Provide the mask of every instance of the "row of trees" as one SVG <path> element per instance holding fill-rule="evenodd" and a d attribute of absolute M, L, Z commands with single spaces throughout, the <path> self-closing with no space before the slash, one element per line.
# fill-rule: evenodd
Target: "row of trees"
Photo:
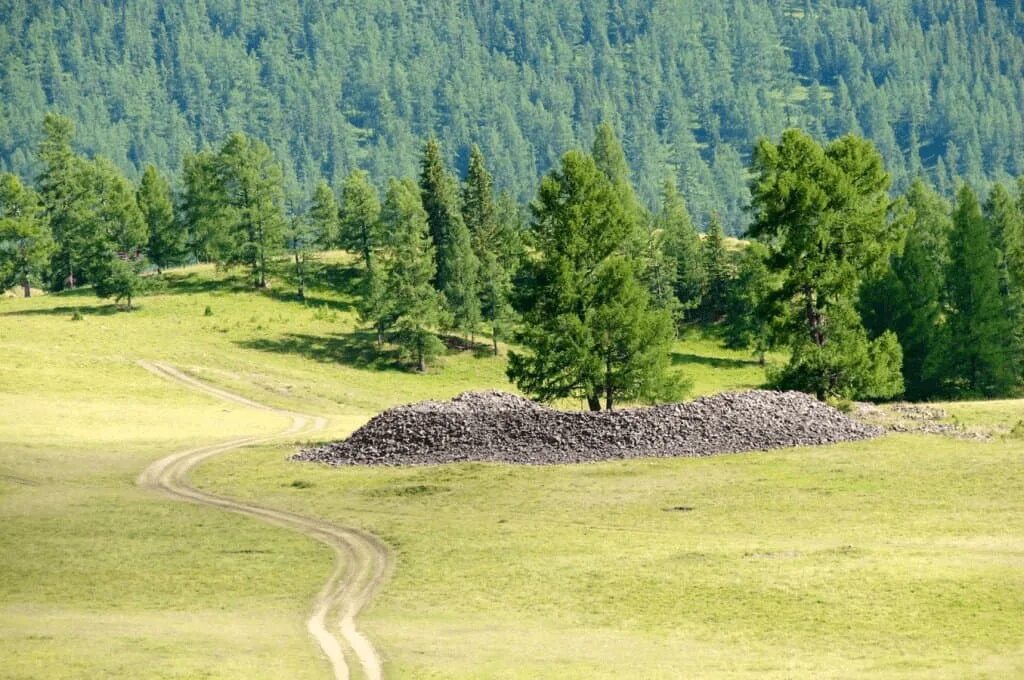
<path fill-rule="evenodd" d="M 0 182 L 0 284 L 25 286 L 42 279 L 55 289 L 91 282 L 99 295 L 129 300 L 150 280 L 140 272 L 192 260 L 246 266 L 255 287 L 266 287 L 271 266 L 289 259 L 302 297 L 315 251 L 339 246 L 359 255 L 360 318 L 376 332 L 378 348 L 391 341 L 422 371 L 441 347 L 438 331 L 452 331 L 470 340 L 486 331 L 497 354 L 499 339 L 515 339 L 518 349 L 510 354 L 508 373 L 523 390 L 544 399 L 580 397 L 595 409 L 626 399 L 664 399 L 680 391 L 667 366 L 674 333 L 688 322 L 715 327 L 733 347 L 751 347 L 762 359 L 771 348 L 787 350 L 790 360 L 770 373 L 773 384 L 829 396 L 876 398 L 1011 394 L 1021 384 L 1024 323 L 1024 182 L 1017 194 L 997 185 L 983 207 L 965 184 L 952 208 L 921 180 L 893 201 L 890 179 L 878 150 L 864 139 L 849 135 L 824 145 L 798 129 L 759 143 L 753 154 L 750 241 L 729 243 L 718 219 L 700 236 L 673 180 L 664 184 L 659 211 L 649 214 L 633 187 L 623 148 L 609 125 L 599 126 L 590 153 L 571 151 L 542 180 L 525 230 L 516 201 L 496 191 L 483 155 L 475 146 L 463 181 L 446 166 L 439 141 L 430 139 L 423 148 L 418 179 L 392 179 L 381 198 L 366 172 L 353 171 L 337 193 L 324 181 L 299 205 L 286 200 L 282 168 L 266 145 L 236 132 L 219 147 L 186 156 L 176 194 L 154 168 L 148 168 L 135 188 L 104 159 L 89 160 L 72 150 L 73 127 L 65 117 L 46 117 L 35 191 L 8 174 Z"/>

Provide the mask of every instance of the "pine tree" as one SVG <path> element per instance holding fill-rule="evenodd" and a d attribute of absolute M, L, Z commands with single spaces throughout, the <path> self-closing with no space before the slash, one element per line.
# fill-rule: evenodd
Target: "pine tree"
<path fill-rule="evenodd" d="M 493 181 L 479 147 L 473 144 L 466 180 L 462 192 L 462 208 L 464 220 L 471 236 L 471 244 L 479 266 L 479 287 L 481 316 L 490 328 L 494 355 L 498 355 L 498 342 L 507 332 L 514 315 L 510 302 L 512 287 L 512 271 L 518 260 L 516 239 L 508 220 L 501 220 L 493 192 Z"/>
<path fill-rule="evenodd" d="M 911 185 L 902 202 L 902 214 L 898 219 L 908 224 L 902 250 L 893 254 L 890 267 L 883 275 L 865 283 L 861 296 L 861 303 L 866 327 L 876 336 L 890 330 L 897 336 L 903 353 L 903 372 L 906 396 L 911 399 L 935 398 L 943 393 L 942 376 L 949 348 L 944 319 L 945 278 L 949 260 L 950 208 L 945 201 L 919 179 Z"/>
<path fill-rule="evenodd" d="M 422 206 L 418 189 L 412 182 L 391 180 L 382 212 L 382 220 L 388 235 L 383 254 L 384 259 L 381 269 L 384 277 L 380 301 L 387 303 L 375 311 L 375 326 L 392 329 L 392 337 L 406 355 L 413 359 L 420 372 L 425 372 L 429 361 L 442 351 L 443 347 L 432 329 L 442 322 L 441 297 L 431 284 L 436 266 L 428 225 L 427 215 Z"/>
<path fill-rule="evenodd" d="M 340 213 L 338 203 L 334 193 L 327 181 L 321 180 L 315 187 L 306 217 L 307 225 L 300 231 L 309 230 L 316 234 L 316 241 L 305 245 L 310 251 L 315 248 L 322 249 L 330 248 L 339 242 L 340 220 Z M 291 232 L 296 233 L 294 227 Z"/>
<path fill-rule="evenodd" d="M 283 247 L 285 226 L 283 176 L 281 167 L 274 158 L 269 148 L 261 141 L 253 140 L 241 133 L 234 133 L 227 139 L 217 156 L 216 167 L 220 193 L 227 207 L 227 226 L 231 241 L 231 248 L 224 256 L 224 264 L 245 264 L 250 270 L 254 285 L 259 288 L 266 288 L 270 261 Z"/>
<path fill-rule="evenodd" d="M 445 169 L 439 144 L 432 138 L 426 144 L 421 165 L 420 187 L 423 205 L 426 211 L 437 260 L 435 286 L 444 296 L 453 328 L 473 335 L 480 321 L 481 315 L 478 287 L 479 264 L 472 248 L 470 234 L 461 213 L 457 184 Z"/>
<path fill-rule="evenodd" d="M 185 232 L 175 220 L 169 184 L 165 178 L 161 176 L 153 165 L 147 165 L 136 193 L 136 200 L 148 229 L 147 259 L 157 268 L 159 274 L 164 268 L 180 262 L 184 251 L 185 243 Z"/>
<path fill-rule="evenodd" d="M 725 244 L 725 234 L 718 216 L 713 216 L 703 240 L 701 257 L 706 278 L 702 297 L 702 316 L 706 322 L 714 323 L 722 319 L 726 312 L 727 296 L 734 269 L 729 252 Z"/>
<path fill-rule="evenodd" d="M 1008 318 L 1005 300 L 1000 294 L 996 250 L 992 243 L 991 230 L 983 216 L 975 192 L 965 184 L 958 193 L 950 243 L 951 259 L 947 279 L 950 309 L 948 313 L 951 342 L 947 379 L 955 393 L 965 396 L 981 395 L 989 397 L 1009 394 L 1017 379 L 1016 356 L 1009 341 L 1013 332 Z"/>
<path fill-rule="evenodd" d="M 673 336 L 669 313 L 649 309 L 649 296 L 638 283 L 632 260 L 621 251 L 634 235 L 635 221 L 621 201 L 619 193 L 590 156 L 573 150 L 563 157 L 561 167 L 545 175 L 533 206 L 533 240 L 539 256 L 528 261 L 530 286 L 521 294 L 525 321 L 517 340 L 529 350 L 529 354 L 509 353 L 508 376 L 524 391 L 543 401 L 567 397 L 585 397 L 591 410 L 600 410 L 602 397 L 608 409 L 622 399 L 654 399 L 672 394 L 674 386 L 668 376 L 669 349 Z"/>
<path fill-rule="evenodd" d="M 51 233 L 39 195 L 31 189 L 23 186 L 19 178 L 11 173 L 2 173 L 0 177 L 0 291 L 6 290 L 15 285 L 21 285 L 25 297 L 30 297 L 32 286 L 42 283 L 54 245 Z"/>
<path fill-rule="evenodd" d="M 232 247 L 232 235 L 230 229 L 230 213 L 219 177 L 217 154 L 207 150 L 184 157 L 182 175 L 182 191 L 179 197 L 176 215 L 182 230 L 186 233 L 187 247 L 192 257 L 201 262 L 222 262 L 227 260 Z"/>
<path fill-rule="evenodd" d="M 380 238 L 379 223 L 381 209 L 379 197 L 366 172 L 354 169 L 346 178 L 343 184 L 340 218 L 339 244 L 342 248 L 361 254 L 367 273 L 373 270 L 372 254 Z"/>
<path fill-rule="evenodd" d="M 782 282 L 765 307 L 776 315 L 772 322 L 779 337 L 792 350 L 789 364 L 773 378 L 776 386 L 813 392 L 821 398 L 828 396 L 887 398 L 902 392 L 902 376 L 888 372 L 900 364 L 899 347 L 890 332 L 870 341 L 855 306 L 855 297 L 863 279 L 881 273 L 900 238 L 887 218 L 889 178 L 879 154 L 869 142 L 851 135 L 832 142 L 825 149 L 800 130 L 787 130 L 777 145 L 766 139 L 754 149 L 752 203 L 754 221 L 748 232 L 769 248 L 769 269 L 778 274 Z"/>
<path fill-rule="evenodd" d="M 80 215 L 84 160 L 75 154 L 71 146 L 74 136 L 74 126 L 70 119 L 54 113 L 47 113 L 43 123 L 43 138 L 39 147 L 39 159 L 44 167 L 35 181 L 46 210 L 56 246 L 51 263 L 52 284 L 57 290 L 65 287 L 74 288 L 85 279 L 82 269 L 85 246 L 91 238 L 92 225 Z"/>
<path fill-rule="evenodd" d="M 696 309 L 700 306 L 706 278 L 700 237 L 693 225 L 690 215 L 674 181 L 669 180 L 664 183 L 661 209 L 654 222 L 655 231 L 661 231 L 666 256 L 675 268 L 674 282 L 675 294 L 681 305 L 684 313 Z"/>

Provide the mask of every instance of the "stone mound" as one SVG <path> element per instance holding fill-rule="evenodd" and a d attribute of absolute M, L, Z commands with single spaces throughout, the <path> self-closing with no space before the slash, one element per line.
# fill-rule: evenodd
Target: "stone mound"
<path fill-rule="evenodd" d="M 449 401 L 426 401 L 392 408 L 376 416 L 345 440 L 307 448 L 296 455 L 295 459 L 341 465 L 405 466 L 480 461 L 532 464 L 560 464 L 643 457 L 705 456 L 714 454 L 862 440 L 882 435 L 883 429 L 854 420 L 803 392 L 755 391 L 724 393 L 690 402 L 594 413 L 558 411 L 515 395 L 499 392 L 466 392 Z"/>

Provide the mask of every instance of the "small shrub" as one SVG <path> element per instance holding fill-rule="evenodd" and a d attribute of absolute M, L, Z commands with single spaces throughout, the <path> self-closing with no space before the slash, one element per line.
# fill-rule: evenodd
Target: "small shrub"
<path fill-rule="evenodd" d="M 1024 439 L 1024 420 L 1019 420 L 1010 431 L 1009 436 L 1015 439 Z"/>
<path fill-rule="evenodd" d="M 72 322 L 73 321 L 81 321 L 85 318 L 84 317 L 78 309 L 75 309 L 71 317 Z"/>
<path fill-rule="evenodd" d="M 205 317 L 209 317 L 213 316 L 213 311 L 211 307 L 212 306 L 207 305 L 204 311 L 204 315 Z"/>
<path fill-rule="evenodd" d="M 293 488 L 300 489 L 306 489 L 310 488 L 314 486 L 312 482 L 305 480 L 293 480 L 289 486 Z"/>

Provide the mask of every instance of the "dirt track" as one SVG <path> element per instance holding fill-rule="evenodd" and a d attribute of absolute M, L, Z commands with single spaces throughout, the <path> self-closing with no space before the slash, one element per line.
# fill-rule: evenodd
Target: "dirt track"
<path fill-rule="evenodd" d="M 351 667 L 358 667 L 366 679 L 379 680 L 383 675 L 381 659 L 371 642 L 356 627 L 356 616 L 369 602 L 387 577 L 391 564 L 387 548 L 379 539 L 362 531 L 338 526 L 285 511 L 271 509 L 205 493 L 189 486 L 189 473 L 204 460 L 224 452 L 285 437 L 315 432 L 326 427 L 326 419 L 270 407 L 202 382 L 162 362 L 140 361 L 139 365 L 156 375 L 227 401 L 289 417 L 292 421 L 287 429 L 275 435 L 243 438 L 172 454 L 153 463 L 138 478 L 138 484 L 143 487 L 161 491 L 177 498 L 257 518 L 268 523 L 297 531 L 331 546 L 337 556 L 335 569 L 314 601 L 307 628 L 331 662 L 336 680 L 348 680 Z M 340 633 L 340 640 L 332 631 L 332 627 Z"/>

